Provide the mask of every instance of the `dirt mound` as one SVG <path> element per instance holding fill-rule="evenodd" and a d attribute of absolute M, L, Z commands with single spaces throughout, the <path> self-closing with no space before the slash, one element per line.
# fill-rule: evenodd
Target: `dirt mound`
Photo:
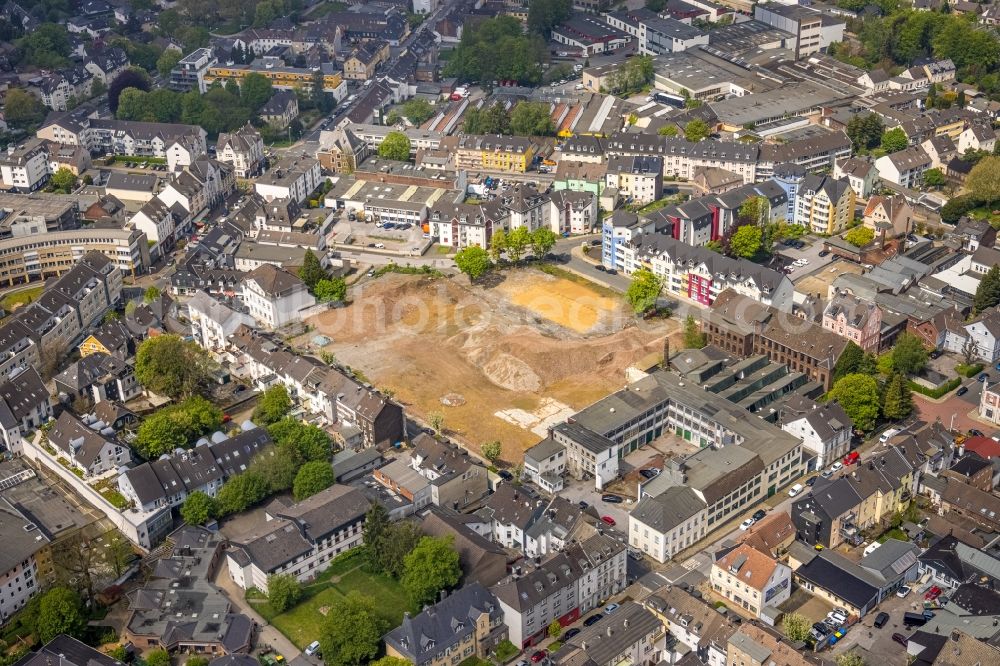
<path fill-rule="evenodd" d="M 441 397 L 440 401 L 443 406 L 456 407 L 464 405 L 466 402 L 465 398 L 461 394 L 453 393 L 449 393 Z"/>
<path fill-rule="evenodd" d="M 480 366 L 487 379 L 494 384 L 511 391 L 536 393 L 542 388 L 542 381 L 528 363 L 510 354 L 504 353 L 499 353 L 494 355 L 484 364 Z"/>

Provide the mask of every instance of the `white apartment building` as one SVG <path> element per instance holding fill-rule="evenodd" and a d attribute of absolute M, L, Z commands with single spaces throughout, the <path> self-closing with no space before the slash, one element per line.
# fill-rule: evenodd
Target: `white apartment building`
<path fill-rule="evenodd" d="M 630 200 L 635 203 L 650 203 L 659 199 L 662 194 L 663 159 L 659 157 L 647 156 L 616 156 L 609 160 L 607 173 L 605 179 L 606 187 L 617 188 L 620 196 Z"/>
<path fill-rule="evenodd" d="M 304 311 L 316 305 L 317 301 L 303 281 L 297 276 L 271 264 L 265 263 L 256 268 L 245 276 L 242 286 L 242 299 L 250 314 L 257 323 L 268 328 L 275 329 L 293 321 L 299 321 L 303 316 Z"/>
<path fill-rule="evenodd" d="M 267 594 L 269 575 L 288 574 L 303 582 L 310 580 L 327 568 L 331 560 L 343 552 L 362 545 L 365 517 L 370 504 L 367 498 L 359 491 L 349 486 L 337 484 L 300 502 L 284 507 L 277 503 L 271 505 L 265 513 L 266 521 L 264 528 L 251 535 L 233 538 L 226 559 L 230 577 L 242 589 L 256 588 Z"/>
<path fill-rule="evenodd" d="M 49 166 L 49 152 L 45 142 L 38 139 L 30 139 L 20 146 L 9 145 L 6 153 L 0 159 L 0 181 L 6 189 L 18 193 L 25 193 L 32 192 L 42 187 L 48 180 L 50 175 Z"/>
<path fill-rule="evenodd" d="M 836 401 L 819 404 L 801 396 L 791 395 L 782 406 L 780 417 L 781 429 L 802 440 L 802 449 L 814 458 L 808 464 L 809 471 L 823 469 L 847 454 L 850 448 L 850 440 L 853 423 Z"/>
<path fill-rule="evenodd" d="M 322 180 L 320 165 L 318 161 L 310 157 L 300 156 L 283 158 L 272 166 L 268 172 L 255 181 L 255 191 L 267 201 L 271 201 L 275 199 L 291 199 L 301 204 L 318 187 Z"/>
<path fill-rule="evenodd" d="M 628 529 L 629 545 L 661 563 L 668 561 L 676 554 L 704 537 L 708 515 L 706 502 L 693 490 L 681 485 L 668 489 L 660 495 L 643 497 L 630 513 Z"/>
<path fill-rule="evenodd" d="M 230 133 L 221 133 L 216 144 L 216 159 L 233 167 L 237 178 L 248 178 L 259 174 L 263 166 L 264 160 L 264 146 L 261 134 L 249 124 L 247 125 Z"/>
<path fill-rule="evenodd" d="M 919 146 L 911 146 L 903 150 L 880 157 L 875 160 L 875 165 L 881 179 L 888 181 L 907 188 L 916 188 L 921 185 L 924 171 L 931 167 L 932 161 L 925 151 Z"/>
<path fill-rule="evenodd" d="M 160 198 L 153 198 L 142 206 L 130 220 L 133 227 L 145 233 L 147 238 L 160 246 L 172 246 L 174 239 L 175 226 L 173 216 L 166 204 Z"/>
<path fill-rule="evenodd" d="M 4 624 L 10 617 L 23 608 L 28 601 L 40 591 L 38 580 L 38 566 L 35 555 L 39 550 L 48 545 L 49 540 L 37 526 L 16 508 L 5 500 L 0 499 L 0 539 L 4 545 L 0 552 L 0 624 Z"/>
<path fill-rule="evenodd" d="M 193 336 L 204 349 L 211 351 L 218 351 L 226 348 L 229 336 L 241 325 L 254 326 L 254 319 L 250 315 L 236 310 L 213 298 L 203 291 L 197 291 L 187 304 L 189 317 Z"/>

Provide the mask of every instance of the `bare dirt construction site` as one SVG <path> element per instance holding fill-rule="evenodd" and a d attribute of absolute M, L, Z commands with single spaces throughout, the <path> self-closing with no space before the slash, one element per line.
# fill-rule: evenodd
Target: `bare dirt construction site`
<path fill-rule="evenodd" d="M 352 287 L 350 305 L 312 317 L 310 336 L 321 333 L 333 341 L 324 348 L 382 390 L 389 389 L 409 412 L 425 420 L 434 411 L 444 415 L 444 430 L 477 450 L 482 443 L 500 440 L 505 460 L 520 460 L 523 450 L 535 444 L 550 425 L 625 384 L 625 369 L 638 362 L 659 361 L 664 336 L 670 334 L 672 348 L 677 348 L 680 326 L 674 321 L 637 322 L 621 297 L 580 280 L 548 274 L 532 268 L 501 273 L 491 287 L 471 286 L 466 277 L 438 278 L 391 274 Z"/>

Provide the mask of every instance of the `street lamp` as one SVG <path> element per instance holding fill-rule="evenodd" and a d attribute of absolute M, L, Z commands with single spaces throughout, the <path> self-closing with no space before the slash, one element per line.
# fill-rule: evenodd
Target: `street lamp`
<path fill-rule="evenodd" d="M 949 429 L 950 431 L 954 431 L 954 421 L 957 414 L 958 413 L 953 413 L 951 417 L 950 425 Z"/>

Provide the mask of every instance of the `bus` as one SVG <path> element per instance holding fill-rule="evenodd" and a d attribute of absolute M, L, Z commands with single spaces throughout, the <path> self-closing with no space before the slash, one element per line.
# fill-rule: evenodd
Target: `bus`
<path fill-rule="evenodd" d="M 686 100 L 681 96 L 660 91 L 654 91 L 647 97 L 647 101 L 653 101 L 662 104 L 672 106 L 676 108 L 681 109 L 686 107 Z"/>

